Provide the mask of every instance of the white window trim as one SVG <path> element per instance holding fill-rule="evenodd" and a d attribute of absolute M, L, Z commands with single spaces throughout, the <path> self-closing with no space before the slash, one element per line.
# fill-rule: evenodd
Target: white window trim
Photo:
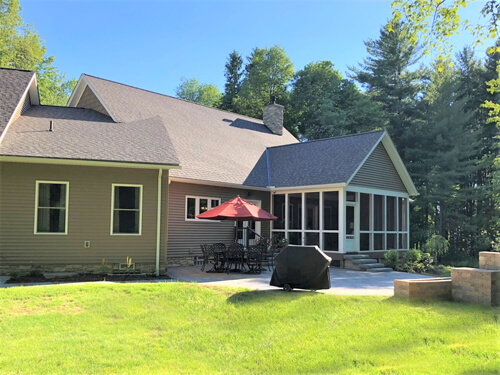
<path fill-rule="evenodd" d="M 111 196 L 111 202 L 110 235 L 113 236 L 142 236 L 142 227 L 143 205 L 143 184 L 132 184 L 112 183 Z M 115 191 L 115 187 L 137 187 L 140 189 L 139 214 L 139 233 L 113 233 L 114 221 L 114 205 Z"/>
<path fill-rule="evenodd" d="M 185 196 L 185 210 L 184 217 L 185 221 L 192 222 L 220 222 L 220 220 L 219 220 L 200 219 L 196 217 L 201 213 L 198 211 L 199 207 L 199 200 L 202 199 L 207 199 L 208 201 L 208 210 L 215 208 L 211 206 L 212 200 L 218 200 L 220 206 L 222 202 L 221 198 L 212 197 L 200 196 Z M 187 218 L 188 208 L 188 198 L 195 199 L 195 218 L 191 219 Z"/>
<path fill-rule="evenodd" d="M 69 200 L 69 181 L 54 181 L 40 180 L 36 180 L 35 197 L 35 203 L 34 226 L 34 235 L 66 235 L 68 234 Z M 39 190 L 39 184 L 62 184 L 66 185 L 66 191 L 65 214 L 65 233 L 53 232 L 38 232 L 37 227 L 38 218 Z"/>

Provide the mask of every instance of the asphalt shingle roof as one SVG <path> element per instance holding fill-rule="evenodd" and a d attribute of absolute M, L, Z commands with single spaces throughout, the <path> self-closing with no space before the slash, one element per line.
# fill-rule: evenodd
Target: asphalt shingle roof
<path fill-rule="evenodd" d="M 50 106 L 34 106 L 29 109 L 10 126 L 0 146 L 0 155 L 89 160 L 178 165 L 179 161 L 162 120 L 157 116 L 142 120 L 133 121 L 126 123 L 115 123 L 110 118 L 90 109 L 84 109 Z M 53 120 L 54 132 L 49 132 L 49 120 Z"/>
<path fill-rule="evenodd" d="M 282 136 L 273 134 L 260 120 L 204 106 L 183 100 L 86 75 L 86 79 L 116 119 L 121 122 L 135 121 L 153 116 L 160 116 L 164 123 L 176 149 L 182 169 L 171 171 L 170 175 L 174 177 L 239 184 L 244 184 L 267 147 L 299 142 L 295 137 L 285 130 Z"/>
<path fill-rule="evenodd" d="M 29 83 L 35 73 L 31 71 L 4 68 L 0 68 L 0 87 L 1 85 L 0 94 L 0 136 L 13 113 Z"/>
<path fill-rule="evenodd" d="M 265 177 L 271 180 L 266 182 L 266 186 L 285 187 L 346 183 L 369 153 L 382 137 L 384 130 L 365 133 L 356 134 L 296 144 L 268 148 L 268 158 L 264 153 L 255 168 L 255 172 L 251 174 L 245 184 L 252 185 L 262 185 Z M 269 162 L 268 174 L 261 173 Z"/>

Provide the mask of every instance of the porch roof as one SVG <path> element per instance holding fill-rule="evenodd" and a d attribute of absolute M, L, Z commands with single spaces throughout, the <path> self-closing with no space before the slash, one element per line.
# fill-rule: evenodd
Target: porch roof
<path fill-rule="evenodd" d="M 356 134 L 268 148 L 264 153 L 244 184 L 256 186 L 290 187 L 347 183 L 373 149 L 380 141 L 385 134 L 384 130 Z"/>

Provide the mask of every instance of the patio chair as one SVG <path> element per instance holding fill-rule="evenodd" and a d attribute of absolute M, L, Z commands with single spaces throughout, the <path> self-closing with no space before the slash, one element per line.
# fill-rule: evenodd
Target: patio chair
<path fill-rule="evenodd" d="M 233 266 L 236 270 L 242 270 L 244 263 L 244 248 L 242 244 L 236 243 L 232 243 L 228 246 L 227 253 L 227 265 L 226 270 L 228 274 Z"/>
<path fill-rule="evenodd" d="M 264 260 L 266 263 L 267 267 L 269 271 L 272 271 L 274 267 L 274 259 L 277 254 L 276 249 L 272 247 L 274 246 L 269 245 L 265 247 Z"/>
<path fill-rule="evenodd" d="M 212 269 L 216 272 L 222 272 L 225 270 L 225 266 L 227 262 L 227 249 L 225 244 L 221 243 L 216 243 L 212 245 L 215 257 L 214 268 Z"/>
<path fill-rule="evenodd" d="M 254 245 L 249 247 L 246 254 L 247 256 L 247 264 L 249 268 L 249 273 L 261 273 L 264 254 L 266 250 L 264 245 Z"/>
<path fill-rule="evenodd" d="M 202 243 L 201 248 L 203 255 L 203 261 L 201 269 L 201 271 L 205 271 L 205 266 L 209 264 L 212 264 L 212 269 L 206 272 L 208 272 L 212 271 L 216 268 L 217 260 L 215 254 L 213 245 L 209 244 L 203 244 Z"/>

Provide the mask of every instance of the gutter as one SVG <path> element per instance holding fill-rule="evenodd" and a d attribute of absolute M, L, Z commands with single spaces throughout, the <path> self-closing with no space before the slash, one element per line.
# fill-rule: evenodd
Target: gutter
<path fill-rule="evenodd" d="M 156 251 L 156 266 L 155 271 L 157 277 L 160 273 L 160 257 L 161 223 L 161 200 L 162 178 L 162 169 L 158 169 L 158 177 L 157 208 L 157 228 Z"/>

